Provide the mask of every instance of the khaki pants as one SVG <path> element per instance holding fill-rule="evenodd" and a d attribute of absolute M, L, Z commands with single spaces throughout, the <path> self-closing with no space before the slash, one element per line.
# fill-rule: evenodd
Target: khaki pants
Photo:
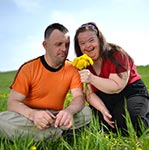
<path fill-rule="evenodd" d="M 37 129 L 33 122 L 28 119 L 25 117 L 15 112 L 10 111 L 0 112 L 0 133 L 8 138 L 13 141 L 15 138 L 19 138 L 21 136 L 32 137 L 37 141 L 45 139 L 58 139 L 62 134 L 65 129 L 63 128 L 56 128 L 52 126 L 50 128 L 43 130 L 41 130 Z M 92 116 L 90 108 L 86 106 L 78 113 L 73 116 L 74 124 L 72 128 L 70 129 L 77 129 L 86 125 L 91 121 L 91 116 Z M 50 111 L 56 113 L 59 111 Z"/>

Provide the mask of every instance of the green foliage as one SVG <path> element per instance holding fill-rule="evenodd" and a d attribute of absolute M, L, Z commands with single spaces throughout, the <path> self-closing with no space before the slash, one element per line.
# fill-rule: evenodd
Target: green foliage
<path fill-rule="evenodd" d="M 16 71 L 11 71 L 13 72 L 1 72 L 0 75 L 0 94 L 3 93 L 8 94 L 9 90 L 9 87 L 12 82 L 14 77 L 16 73 Z"/>
<path fill-rule="evenodd" d="M 6 110 L 7 105 L 7 101 L 10 90 L 9 87 L 11 84 L 16 73 L 16 71 L 11 71 L 13 72 L 0 72 L 0 111 L 2 111 Z"/>
<path fill-rule="evenodd" d="M 138 73 L 142 76 L 141 77 L 146 85 L 149 92 L 149 66 L 138 66 L 137 69 Z"/>
<path fill-rule="evenodd" d="M 143 134 L 139 137 L 137 137 L 135 132 L 132 126 L 128 113 L 126 113 L 127 127 L 128 125 L 129 135 L 127 136 L 122 136 L 120 132 L 117 136 L 113 133 L 109 132 L 110 133 L 105 133 L 103 130 L 103 126 L 99 124 L 97 118 L 93 117 L 92 121 L 89 127 L 85 127 L 80 133 L 74 133 L 73 138 L 70 142 L 70 139 L 66 137 L 61 137 L 59 140 L 55 141 L 47 141 L 46 144 L 43 140 L 39 143 L 35 143 L 34 140 L 28 139 L 20 138 L 12 142 L 7 139 L 3 138 L 1 134 L 0 137 L 0 150 L 32 150 L 85 150 L 136 150 L 148 150 L 149 144 L 149 129 L 146 130 L 142 128 Z M 14 77 L 16 73 L 16 71 L 12 71 L 14 72 L 4 72 L 0 73 L 0 111 L 2 111 L 6 110 L 7 101 L 9 93 L 9 87 L 12 82 Z M 147 86 L 147 87 L 149 91 L 149 66 L 138 66 L 137 68 L 139 73 L 141 74 L 143 80 Z M 66 98 L 67 99 L 66 104 L 67 105 L 71 99 L 71 96 L 69 92 Z"/>

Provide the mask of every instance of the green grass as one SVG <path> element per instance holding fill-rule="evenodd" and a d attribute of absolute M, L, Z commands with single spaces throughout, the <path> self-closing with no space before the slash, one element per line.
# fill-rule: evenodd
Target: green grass
<path fill-rule="evenodd" d="M 7 102 L 6 102 L 10 91 L 9 87 L 11 84 L 16 73 L 16 71 L 12 71 L 10 72 L 0 72 L 0 111 L 2 111 L 6 110 L 7 104 Z"/>
<path fill-rule="evenodd" d="M 137 68 L 138 72 L 141 76 L 148 89 L 149 92 L 149 66 L 138 66 Z"/>
<path fill-rule="evenodd" d="M 93 118 L 90 127 L 85 127 L 80 134 L 74 134 L 74 140 L 70 141 L 67 137 L 61 137 L 59 140 L 55 141 L 50 141 L 46 144 L 42 141 L 39 143 L 34 143 L 33 139 L 27 138 L 25 139 L 20 137 L 20 138 L 14 141 L 14 143 L 6 139 L 2 138 L 2 136 L 0 136 L 0 150 L 35 150 L 33 149 L 40 150 L 148 150 L 149 144 L 149 130 L 143 130 L 143 132 L 142 136 L 138 137 L 137 137 L 130 120 L 128 114 L 127 119 L 127 124 L 129 132 L 129 136 L 123 136 L 119 133 L 118 135 L 114 135 L 116 134 L 110 132 L 108 134 L 103 131 L 103 126 L 100 126 L 97 119 Z M 16 71 L 12 71 L 14 72 L 1 72 L 0 75 L 0 111 L 2 111 L 6 110 L 7 106 L 7 99 L 10 91 L 9 87 L 11 84 L 16 73 Z M 138 66 L 137 68 L 139 73 L 141 74 L 143 80 L 147 86 L 147 87 L 149 91 L 149 66 Z M 71 95 L 69 93 L 67 96 L 67 102 L 71 99 Z"/>

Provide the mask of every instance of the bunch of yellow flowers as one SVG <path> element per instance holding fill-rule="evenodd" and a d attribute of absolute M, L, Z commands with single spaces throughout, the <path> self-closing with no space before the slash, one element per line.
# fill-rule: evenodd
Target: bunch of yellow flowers
<path fill-rule="evenodd" d="M 81 55 L 83 56 L 77 57 L 72 61 L 72 65 L 78 69 L 81 70 L 86 68 L 88 67 L 86 66 L 93 65 L 94 61 L 93 63 L 93 60 L 86 54 Z"/>

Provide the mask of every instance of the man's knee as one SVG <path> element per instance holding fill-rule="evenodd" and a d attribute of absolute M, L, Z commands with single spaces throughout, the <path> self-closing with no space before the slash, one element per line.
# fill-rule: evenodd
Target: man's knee
<path fill-rule="evenodd" d="M 90 123 L 92 118 L 92 113 L 91 109 L 87 106 L 85 106 L 80 112 L 74 115 L 74 124 L 75 128 L 79 128 L 84 126 Z"/>

